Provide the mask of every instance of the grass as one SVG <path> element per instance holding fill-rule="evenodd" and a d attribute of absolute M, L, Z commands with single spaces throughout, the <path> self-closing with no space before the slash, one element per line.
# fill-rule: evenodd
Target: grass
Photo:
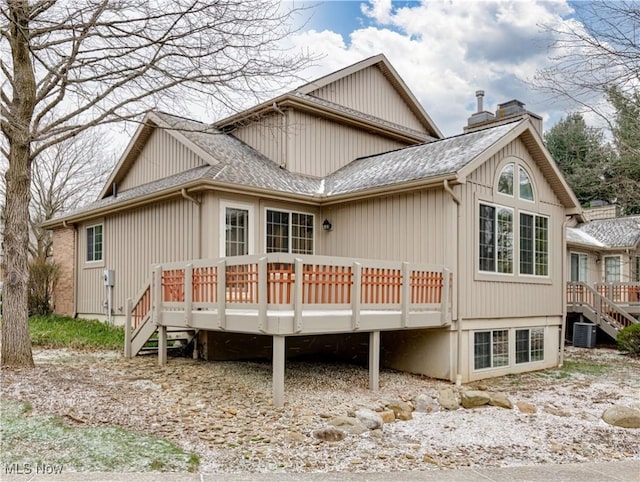
<path fill-rule="evenodd" d="M 62 316 L 50 315 L 52 316 L 34 316 L 29 319 L 29 328 L 32 345 L 47 348 L 68 348 L 90 350 L 120 350 L 124 343 L 124 330 L 120 327 L 112 327 L 105 323 L 95 320 L 76 319 Z"/>
<path fill-rule="evenodd" d="M 562 367 L 549 370 L 546 373 L 553 378 L 564 379 L 570 378 L 577 375 L 604 375 L 608 370 L 607 366 L 599 363 L 581 360 L 577 360 L 565 359 Z"/>
<path fill-rule="evenodd" d="M 200 463 L 197 455 L 184 451 L 174 444 L 168 441 L 138 434 L 115 427 L 69 427 L 60 417 L 45 415 L 33 415 L 29 404 L 6 401 L 0 401 L 0 465 L 7 467 L 17 463 L 21 467 L 43 465 L 62 467 L 64 471 L 68 470 L 97 472 L 172 471 L 196 471 Z"/>

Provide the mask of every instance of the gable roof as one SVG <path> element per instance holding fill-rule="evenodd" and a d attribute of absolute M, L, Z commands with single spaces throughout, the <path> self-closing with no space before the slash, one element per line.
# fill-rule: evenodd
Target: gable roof
<path fill-rule="evenodd" d="M 289 198 L 316 204 L 330 203 L 384 192 L 398 191 L 441 183 L 445 180 L 464 182 L 467 174 L 484 162 L 497 151 L 518 137 L 532 136 L 533 127 L 528 119 L 479 130 L 445 139 L 355 160 L 323 179 L 306 176 L 288 171 L 238 139 L 206 124 L 164 113 L 152 113 L 147 116 L 147 123 L 154 128 L 162 128 L 184 144 L 197 151 L 208 165 L 196 168 L 121 192 L 116 197 L 109 196 L 79 210 L 46 223 L 42 226 L 50 227 L 98 215 L 137 204 L 180 194 L 181 190 L 211 187 L 221 190 L 258 193 L 280 198 Z M 579 203 L 562 178 L 550 157 L 546 159 L 544 150 L 531 155 L 543 158 L 549 165 L 548 170 L 559 175 L 560 191 L 556 193 L 566 207 L 579 210 Z M 143 128 L 138 130 L 138 141 L 145 142 L 150 136 Z M 131 152 L 139 152 L 142 146 L 136 146 Z M 535 149 L 537 140 L 533 138 L 530 142 Z M 125 154 L 119 166 L 127 159 L 129 154 Z"/>
<path fill-rule="evenodd" d="M 312 110 L 316 107 L 322 107 L 323 114 L 338 116 L 342 114 L 346 120 L 365 123 L 371 129 L 380 124 L 391 130 L 391 134 L 395 130 L 402 132 L 411 140 L 421 142 L 432 139 L 440 139 L 444 137 L 442 133 L 383 54 L 379 54 L 305 84 L 280 96 L 218 121 L 213 124 L 220 129 L 228 128 L 270 111 L 277 111 L 282 107 L 293 105 L 304 110 L 308 109 Z M 423 132 L 336 104 L 312 95 L 316 90 L 374 65 L 380 69 L 385 77 L 402 98 L 428 134 Z"/>
<path fill-rule="evenodd" d="M 614 249 L 635 248 L 640 247 L 640 216 L 628 216 L 615 218 L 594 220 L 572 229 L 579 232 L 581 236 L 585 237 L 587 236 L 599 243 L 598 247 L 602 247 Z"/>

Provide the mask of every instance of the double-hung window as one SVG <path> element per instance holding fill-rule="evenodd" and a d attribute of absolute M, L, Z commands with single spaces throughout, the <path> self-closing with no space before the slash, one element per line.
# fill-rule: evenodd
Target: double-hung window
<path fill-rule="evenodd" d="M 86 228 L 87 251 L 86 260 L 88 262 L 98 262 L 103 260 L 103 224 L 97 224 L 97 225 L 93 225 Z"/>
<path fill-rule="evenodd" d="M 314 250 L 314 215 L 296 212 L 273 210 L 270 209 L 266 211 L 266 253 L 278 252 L 300 254 L 313 254 Z"/>
<path fill-rule="evenodd" d="M 605 266 L 605 282 L 621 282 L 621 260 L 620 256 L 604 256 Z"/>

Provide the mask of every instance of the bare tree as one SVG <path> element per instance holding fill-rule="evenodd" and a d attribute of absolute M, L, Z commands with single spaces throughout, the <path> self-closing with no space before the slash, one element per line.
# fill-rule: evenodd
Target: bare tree
<path fill-rule="evenodd" d="M 93 201 L 107 178 L 114 164 L 112 153 L 104 149 L 106 134 L 99 130 L 83 131 L 77 136 L 54 145 L 41 153 L 40 157 L 33 163 L 30 220 L 31 232 L 29 250 L 32 259 L 47 260 L 52 254 L 52 239 L 51 232 L 41 227 L 43 222 L 51 219 L 58 214 L 69 211 L 73 207 L 78 207 Z"/>
<path fill-rule="evenodd" d="M 553 40 L 550 46 L 550 58 L 552 65 L 537 72 L 532 82 L 533 86 L 570 101 L 583 111 L 589 111 L 598 115 L 612 130 L 613 126 L 608 94 L 612 86 L 627 95 L 637 89 L 640 82 L 640 1 L 594 1 L 574 4 L 577 10 L 575 19 L 558 25 L 544 25 L 543 27 Z"/>
<path fill-rule="evenodd" d="M 308 56 L 283 50 L 282 42 L 291 32 L 292 18 L 298 11 L 284 9 L 277 0 L 78 0 L 72 2 L 51 0 L 0 0 L 2 48 L 0 52 L 0 69 L 5 79 L 0 78 L 0 127 L 9 147 L 1 152 L 7 158 L 4 250 L 5 298 L 2 328 L 2 366 L 33 366 L 27 319 L 27 266 L 30 187 L 33 164 L 42 152 L 97 125 L 134 119 L 160 105 L 168 105 L 175 110 L 194 97 L 206 95 L 210 102 L 231 109 L 240 99 L 278 88 L 281 81 L 308 63 Z"/>

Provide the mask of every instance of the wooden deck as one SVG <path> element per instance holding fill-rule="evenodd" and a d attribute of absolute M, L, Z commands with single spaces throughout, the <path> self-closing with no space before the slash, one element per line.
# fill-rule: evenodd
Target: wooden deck
<path fill-rule="evenodd" d="M 269 254 L 260 256 L 247 256 L 166 264 L 155 266 L 149 291 L 143 295 L 134 310 L 134 327 L 138 325 L 149 308 L 155 325 L 286 336 L 363 331 L 437 327 L 451 322 L 451 274 L 443 267 L 405 263 L 315 256 Z"/>
<path fill-rule="evenodd" d="M 125 356 L 134 356 L 157 330 L 159 364 L 166 364 L 167 329 L 202 330 L 271 335 L 273 339 L 273 394 L 275 406 L 282 406 L 284 399 L 285 340 L 287 336 L 312 335 L 360 331 L 369 333 L 369 380 L 371 389 L 378 390 L 380 331 L 443 327 L 451 324 L 453 276 L 445 267 L 421 264 L 305 255 L 269 254 L 162 264 L 154 267 L 149 285 L 141 291 L 135 301 L 128 300 L 125 330 Z"/>

